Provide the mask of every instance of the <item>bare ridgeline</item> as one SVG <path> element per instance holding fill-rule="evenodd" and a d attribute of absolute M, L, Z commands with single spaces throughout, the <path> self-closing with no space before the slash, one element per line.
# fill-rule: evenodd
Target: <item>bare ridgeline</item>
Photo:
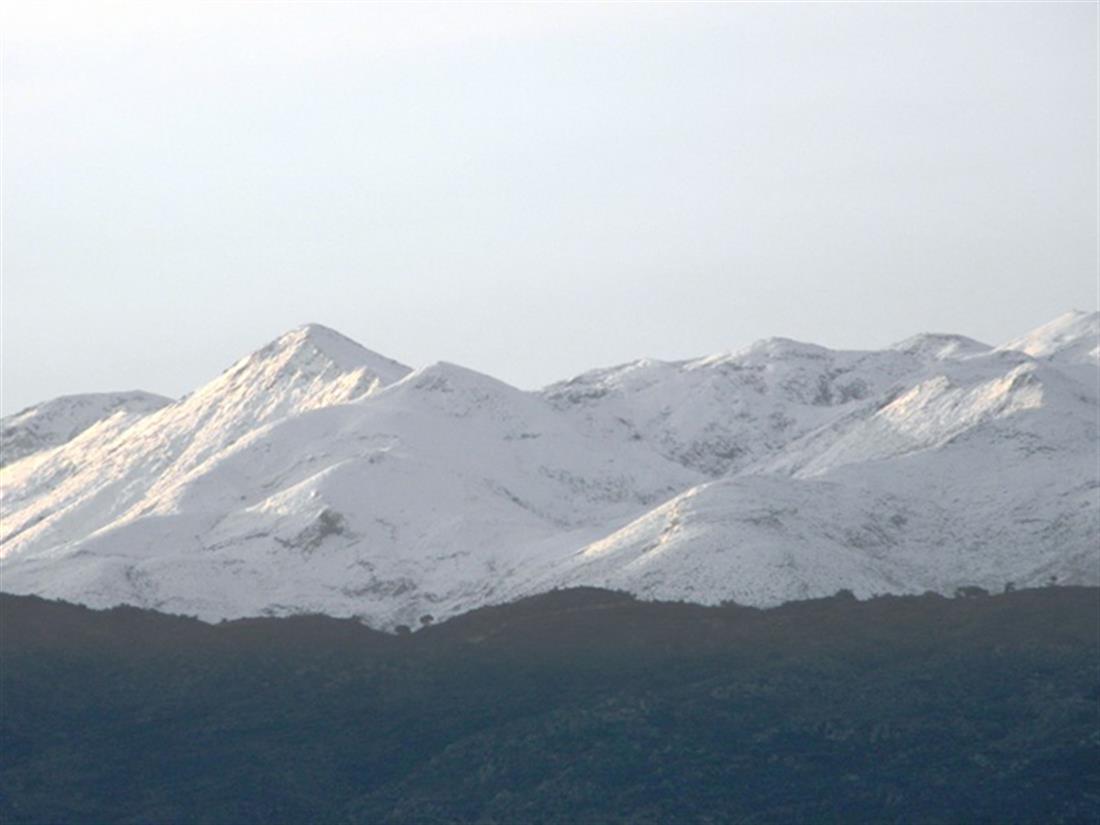
<path fill-rule="evenodd" d="M 1092 822 L 1100 818 L 1100 511 L 1097 314 L 1072 313 L 998 348 L 953 335 L 921 335 L 880 351 L 842 352 L 776 338 L 739 351 L 680 363 L 635 361 L 528 393 L 449 363 L 414 371 L 315 324 L 289 332 L 176 403 L 144 392 L 58 398 L 3 419 L 2 747 L 0 817 L 5 822 L 824 822 Z"/>

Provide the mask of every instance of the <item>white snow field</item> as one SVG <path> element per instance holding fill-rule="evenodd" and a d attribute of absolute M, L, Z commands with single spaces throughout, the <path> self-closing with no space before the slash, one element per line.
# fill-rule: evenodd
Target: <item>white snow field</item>
<path fill-rule="evenodd" d="M 881 351 L 838 351 L 782 339 L 765 340 L 738 352 L 676 363 L 647 360 L 594 371 L 531 393 L 446 362 L 413 371 L 318 325 L 291 330 L 179 402 L 139 393 L 61 398 L 4 419 L 0 588 L 103 607 L 124 603 L 213 619 L 319 611 L 389 629 L 559 587 L 589 584 L 626 590 L 643 597 L 765 606 L 852 589 L 856 596 L 1065 583 L 1100 585 L 1100 314 L 1074 312 L 998 348 L 953 335 L 920 335 Z"/>

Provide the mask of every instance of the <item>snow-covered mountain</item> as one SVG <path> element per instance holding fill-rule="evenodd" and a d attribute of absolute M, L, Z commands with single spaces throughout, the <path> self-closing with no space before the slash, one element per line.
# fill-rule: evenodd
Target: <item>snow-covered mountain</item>
<path fill-rule="evenodd" d="M 172 402 L 170 398 L 133 390 L 132 392 L 87 394 L 63 396 L 44 403 L 32 406 L 0 419 L 0 466 L 11 463 L 34 453 L 64 444 L 98 422 L 119 413 L 133 418 L 156 410 Z"/>
<path fill-rule="evenodd" d="M 1021 337 L 1004 345 L 999 349 L 1017 351 L 1039 358 L 1061 363 L 1095 365 L 1100 362 L 1100 343 L 1097 339 L 1097 314 L 1074 310 L 1065 314 Z"/>
<path fill-rule="evenodd" d="M 917 336 L 884 351 L 845 352 L 779 338 L 761 341 L 735 353 L 673 363 L 644 360 L 614 368 L 597 370 L 547 388 L 542 395 L 583 430 L 614 444 L 635 440 L 643 441 L 668 458 L 712 477 L 738 471 L 774 454 L 796 438 L 828 422 L 861 402 L 877 397 L 906 378 L 919 375 L 943 359 L 987 351 L 990 347 L 960 336 Z"/>
<path fill-rule="evenodd" d="M 3 468 L 2 588 L 100 605 L 131 603 L 208 618 L 314 611 L 357 616 L 384 628 L 572 584 L 611 586 L 649 597 L 765 605 L 852 589 L 858 595 L 1058 582 L 1100 583 L 1100 442 L 1096 352 L 1100 331 L 1097 314 L 1073 313 L 998 349 L 959 336 L 921 335 L 882 351 L 845 352 L 774 338 L 733 353 L 673 364 L 647 360 L 591 373 L 527 393 L 484 375 L 443 362 L 414 372 L 316 324 L 294 330 L 242 360 L 195 394 L 143 416 L 105 418 L 59 446 L 26 456 Z"/>
<path fill-rule="evenodd" d="M 77 541 L 119 520 L 128 521 L 153 511 L 156 499 L 240 439 L 266 425 L 316 409 L 365 397 L 409 372 L 408 368 L 375 354 L 332 331 L 317 325 L 308 325 L 292 331 L 240 361 L 197 392 L 121 428 L 111 418 L 84 431 L 59 449 L 38 453 L 5 468 L 4 556 L 31 544 L 55 546 Z"/>
<path fill-rule="evenodd" d="M 862 597 L 885 592 L 951 591 L 964 584 L 999 590 L 1008 584 L 1036 587 L 1053 581 L 1100 582 L 1100 443 L 1097 388 L 1071 379 L 1050 365 L 1006 351 L 945 362 L 901 389 L 853 407 L 831 422 L 796 439 L 770 457 L 737 474 L 697 486 L 589 547 L 550 575 L 556 582 L 596 584 L 664 599 L 713 601 L 718 580 L 728 598 L 746 604 L 773 604 L 794 599 L 826 596 L 846 587 Z"/>

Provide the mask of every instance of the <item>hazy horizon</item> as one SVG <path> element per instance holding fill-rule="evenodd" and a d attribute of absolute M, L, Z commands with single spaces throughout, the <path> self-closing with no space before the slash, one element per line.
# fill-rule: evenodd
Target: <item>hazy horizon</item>
<path fill-rule="evenodd" d="M 840 348 L 876 349 L 921 332 L 951 332 L 998 345 L 1073 309 L 1097 309 L 1097 7 L 1093 4 L 837 4 L 810 5 L 223 5 L 45 4 L 5 10 L 3 20 L 3 415 L 62 394 L 137 389 L 178 397 L 217 375 L 228 364 L 299 324 L 319 322 L 414 368 L 446 359 L 529 389 L 596 367 L 644 357 L 675 360 L 735 349 L 775 335 Z"/>

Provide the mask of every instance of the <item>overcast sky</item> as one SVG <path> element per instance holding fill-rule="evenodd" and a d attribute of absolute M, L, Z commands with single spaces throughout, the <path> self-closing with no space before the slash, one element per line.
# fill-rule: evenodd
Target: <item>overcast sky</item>
<path fill-rule="evenodd" d="M 176 396 L 199 386 L 236 359 L 301 322 L 319 321 L 413 367 L 448 359 L 529 389 L 592 367 L 645 356 L 673 359 L 739 348 L 760 337 L 780 335 L 837 347 L 878 347 L 920 331 L 954 331 L 997 344 L 1072 308 L 1093 309 L 1097 299 L 1097 7 L 1094 3 L 920 4 L 385 5 L 340 3 L 81 4 L 8 3 L 3 18 L 3 164 L 2 406 L 5 413 L 59 394 L 139 388 Z"/>

